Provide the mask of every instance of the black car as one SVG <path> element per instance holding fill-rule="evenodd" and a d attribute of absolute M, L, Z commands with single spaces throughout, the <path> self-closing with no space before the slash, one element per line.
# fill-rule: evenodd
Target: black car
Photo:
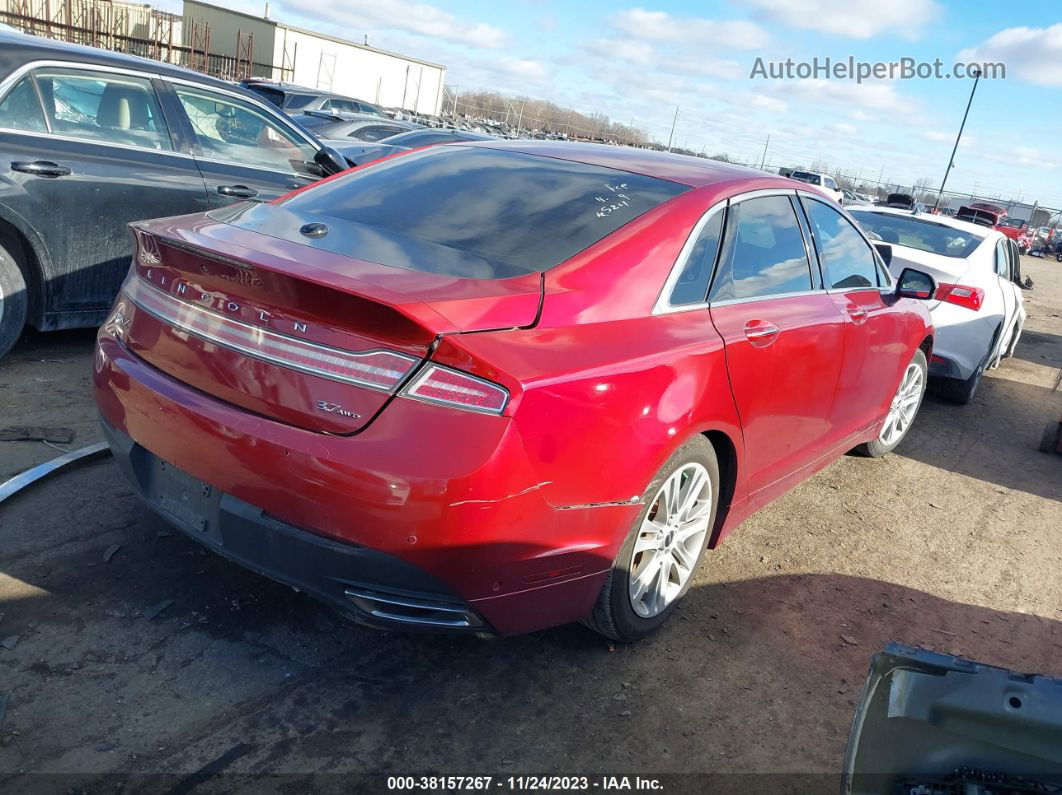
<path fill-rule="evenodd" d="M 391 119 L 382 119 L 376 116 L 330 111 L 310 111 L 293 115 L 292 118 L 301 126 L 310 131 L 319 138 L 343 139 L 348 138 L 369 142 L 376 142 L 410 130 L 419 129 L 420 125 Z"/>
<path fill-rule="evenodd" d="M 315 110 L 365 114 L 388 119 L 388 115 L 384 110 L 375 104 L 334 93 L 287 83 L 252 78 L 240 82 L 240 86 L 254 92 L 288 113 Z"/>
<path fill-rule="evenodd" d="M 45 330 L 96 325 L 103 320 L 129 266 L 132 244 L 126 226 L 130 221 L 196 212 L 248 198 L 271 199 L 348 167 L 343 158 L 257 96 L 219 80 L 159 62 L 17 33 L 0 32 L 0 357 L 9 350 L 26 324 Z"/>
<path fill-rule="evenodd" d="M 323 142 L 339 151 L 352 165 L 361 165 L 394 154 L 420 147 L 464 141 L 485 140 L 497 140 L 494 136 L 464 130 L 423 128 L 397 134 L 376 143 L 352 144 L 348 141 L 334 140 L 323 134 L 319 134 Z"/>

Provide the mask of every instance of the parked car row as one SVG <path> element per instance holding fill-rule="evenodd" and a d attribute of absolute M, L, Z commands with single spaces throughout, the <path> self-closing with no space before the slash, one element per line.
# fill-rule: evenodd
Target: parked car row
<path fill-rule="evenodd" d="M 373 116 L 377 118 L 392 118 L 384 109 L 375 104 L 326 91 L 282 82 L 257 78 L 241 80 L 241 86 L 261 96 L 288 113 L 317 111 L 350 113 Z"/>

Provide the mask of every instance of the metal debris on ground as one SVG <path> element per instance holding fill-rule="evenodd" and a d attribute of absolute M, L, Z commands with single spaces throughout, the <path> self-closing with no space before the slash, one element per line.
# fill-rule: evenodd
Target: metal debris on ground
<path fill-rule="evenodd" d="M 74 430 L 67 428 L 58 428 L 39 426 L 10 426 L 0 429 L 0 441 L 40 441 L 64 444 L 68 444 L 73 441 L 75 434 Z"/>
<path fill-rule="evenodd" d="M 113 556 L 118 552 L 122 545 L 120 544 L 113 544 L 104 551 L 102 559 L 104 563 L 109 563 Z"/>
<path fill-rule="evenodd" d="M 55 471 L 77 462 L 87 460 L 110 452 L 107 442 L 99 442 L 71 452 L 29 469 L 13 477 L 0 485 L 0 503 L 26 487 Z"/>
<path fill-rule="evenodd" d="M 0 646 L 6 649 L 11 650 L 15 649 L 19 641 L 20 637 L 19 635 L 13 635 L 0 639 Z"/>

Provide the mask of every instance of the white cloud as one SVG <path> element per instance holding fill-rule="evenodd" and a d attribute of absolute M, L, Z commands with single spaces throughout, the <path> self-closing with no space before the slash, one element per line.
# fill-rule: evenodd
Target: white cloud
<path fill-rule="evenodd" d="M 843 135 L 854 135 L 857 131 L 857 127 L 849 123 L 839 122 L 830 126 L 832 130 Z"/>
<path fill-rule="evenodd" d="M 545 66 L 538 61 L 527 59 L 504 58 L 499 61 L 501 70 L 518 77 L 524 77 L 534 79 L 544 78 L 547 74 L 547 70 Z"/>
<path fill-rule="evenodd" d="M 761 94 L 751 93 L 747 93 L 741 97 L 741 101 L 745 102 L 754 107 L 778 113 L 786 111 L 788 106 L 785 102 L 777 98 Z"/>
<path fill-rule="evenodd" d="M 819 102 L 844 105 L 850 107 L 854 105 L 867 110 L 897 113 L 910 113 L 914 108 L 912 103 L 897 93 L 892 84 L 879 82 L 865 82 L 861 84 L 846 81 L 809 79 L 804 80 L 771 81 L 768 85 L 770 92 L 801 97 L 805 104 Z"/>
<path fill-rule="evenodd" d="M 1007 77 L 1016 76 L 1038 85 L 1057 87 L 1062 86 L 1062 23 L 1057 23 L 1045 28 L 1014 27 L 1000 31 L 978 46 L 961 51 L 957 58 L 964 61 L 1001 62 L 1007 66 Z"/>
<path fill-rule="evenodd" d="M 792 0 L 744 0 L 743 5 L 758 10 L 763 17 L 790 27 L 811 30 L 858 39 L 867 39 L 885 33 L 896 33 L 906 38 L 913 38 L 921 28 L 940 14 L 940 8 L 934 0 L 803 0 L 797 3 Z"/>
<path fill-rule="evenodd" d="M 856 121 L 870 121 L 874 118 L 869 114 L 862 111 L 856 110 L 850 114 L 852 119 Z"/>
<path fill-rule="evenodd" d="M 348 32 L 354 23 L 365 32 L 380 29 L 399 30 L 478 48 L 498 49 L 506 45 L 508 37 L 504 30 L 484 23 L 472 23 L 457 19 L 454 15 L 435 6 L 413 0 L 390 0 L 384 4 L 376 0 L 334 0 L 324 4 L 316 0 L 282 0 L 283 8 L 299 14 L 308 19 L 341 26 L 342 34 L 355 39 L 359 37 Z"/>
<path fill-rule="evenodd" d="M 635 8 L 617 13 L 613 19 L 615 27 L 634 38 L 666 42 L 693 43 L 709 43 L 715 46 L 738 49 L 757 49 L 765 47 L 769 41 L 768 33 L 758 24 L 742 20 L 719 21 L 700 18 L 686 18 L 676 17 L 662 11 L 652 11 L 640 8 Z"/>
<path fill-rule="evenodd" d="M 583 46 L 586 52 L 600 64 L 601 72 L 625 74 L 617 71 L 617 63 L 634 64 L 661 72 L 685 76 L 707 76 L 733 79 L 745 76 L 743 66 L 735 61 L 717 58 L 689 51 L 659 50 L 648 42 L 628 39 L 609 38 L 593 40 Z"/>

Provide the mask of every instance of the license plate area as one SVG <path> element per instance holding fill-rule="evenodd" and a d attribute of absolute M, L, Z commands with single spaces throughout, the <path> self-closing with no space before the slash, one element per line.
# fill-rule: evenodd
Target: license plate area
<path fill-rule="evenodd" d="M 180 529 L 197 536 L 205 536 L 218 543 L 222 542 L 217 525 L 218 507 L 222 492 L 166 462 L 154 457 L 148 497 L 155 508 Z"/>

